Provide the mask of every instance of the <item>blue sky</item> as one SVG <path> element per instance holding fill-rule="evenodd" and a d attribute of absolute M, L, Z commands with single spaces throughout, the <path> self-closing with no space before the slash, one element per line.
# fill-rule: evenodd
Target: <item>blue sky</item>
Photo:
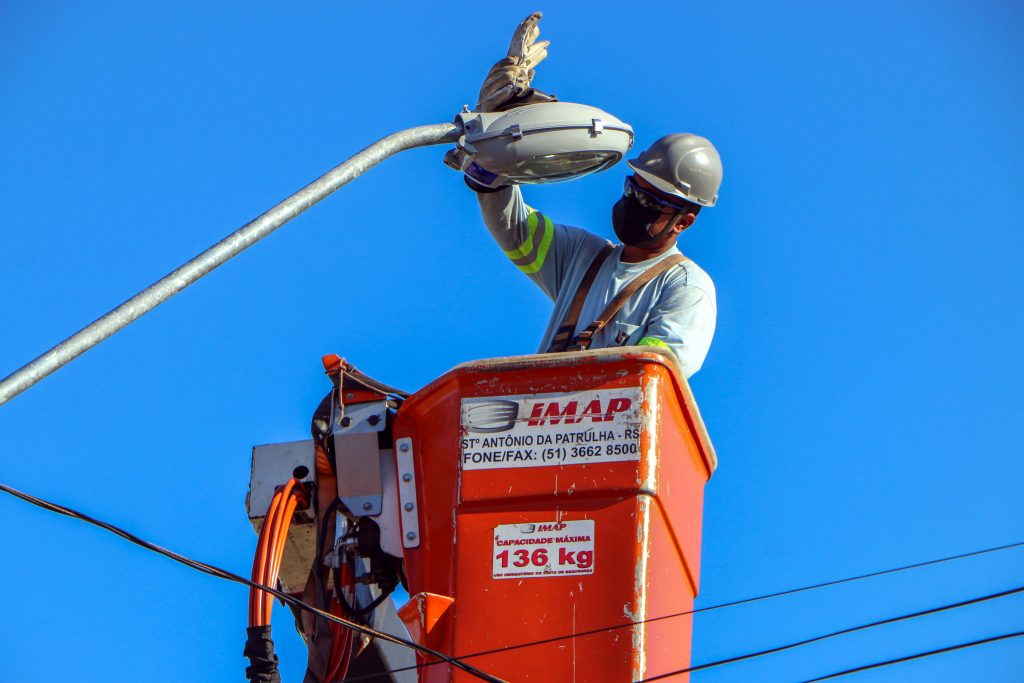
<path fill-rule="evenodd" d="M 721 462 L 706 492 L 701 602 L 706 605 L 1024 539 L 1020 428 L 1022 254 L 1024 13 L 1016 3 L 558 3 L 548 7 L 517 2 L 449 8 L 427 3 L 111 3 L 6 3 L 0 10 L 0 317 L 0 375 L 23 364 L 369 143 L 400 128 L 450 120 L 503 51 L 514 24 L 534 9 L 545 10 L 541 34 L 553 43 L 534 84 L 567 100 L 594 103 L 634 125 L 640 149 L 664 133 L 690 130 L 713 139 L 726 165 L 719 207 L 704 212 L 680 245 L 718 285 L 719 325 L 708 361 L 692 383 Z M 115 522 L 162 545 L 245 574 L 256 542 L 243 509 L 251 445 L 304 438 L 311 412 L 327 387 L 318 358 L 334 351 L 388 383 L 414 390 L 463 360 L 534 351 L 550 310 L 542 294 L 506 262 L 481 225 L 474 201 L 435 147 L 394 158 L 0 410 L 0 481 Z M 3 533 L 0 620 L 7 641 L 0 676 L 7 682 L 241 680 L 246 591 L 170 563 L 78 523 L 0 497 Z M 1019 586 L 1024 552 L 1016 550 L 697 617 L 693 663 L 726 657 L 857 624 Z M 695 682 L 790 681 L 1023 628 L 1018 597 L 696 674 Z M 1024 642 L 1015 640 L 857 676 L 862 681 L 1016 681 L 1024 670 Z M 624 167 L 578 182 L 528 190 L 529 200 L 557 220 L 611 236 L 610 210 L 620 191 Z M 279 608 L 276 631 L 286 680 L 300 680 L 305 650 Z"/>

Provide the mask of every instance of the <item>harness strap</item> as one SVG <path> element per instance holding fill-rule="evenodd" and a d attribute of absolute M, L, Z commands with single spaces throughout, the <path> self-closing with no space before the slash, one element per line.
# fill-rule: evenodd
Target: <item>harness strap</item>
<path fill-rule="evenodd" d="M 564 319 L 557 331 L 547 352 L 551 353 L 565 351 L 568 347 L 572 339 L 583 307 L 587 296 L 603 263 L 615 248 L 611 245 L 606 243 L 602 249 L 594 258 L 579 285 Z"/>
<path fill-rule="evenodd" d="M 575 338 L 573 345 L 567 350 L 584 350 L 589 349 L 594 337 L 619 311 L 626 302 L 641 288 L 652 280 L 675 266 L 684 262 L 686 258 L 680 254 L 673 254 L 652 266 L 635 278 L 618 293 L 606 307 L 595 321 Z"/>

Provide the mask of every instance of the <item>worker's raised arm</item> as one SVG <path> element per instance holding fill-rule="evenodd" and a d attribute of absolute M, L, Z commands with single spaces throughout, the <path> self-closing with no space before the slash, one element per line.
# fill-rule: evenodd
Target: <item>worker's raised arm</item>
<path fill-rule="evenodd" d="M 509 260 L 540 287 L 553 300 L 557 297 L 572 255 L 583 240 L 602 240 L 579 229 L 556 224 L 550 217 L 526 204 L 518 186 L 510 186 L 497 191 L 478 192 L 478 198 L 484 222 L 492 236 Z"/>
<path fill-rule="evenodd" d="M 587 242 L 596 242 L 595 251 L 599 251 L 605 241 L 579 229 L 556 224 L 549 216 L 526 205 L 519 187 L 511 186 L 498 189 L 483 187 L 466 175 L 466 183 L 477 192 L 485 224 L 507 257 L 554 301 L 557 297 L 574 253 Z M 497 112 L 533 103 L 555 101 L 554 97 L 531 87 L 537 65 L 547 56 L 548 41 L 538 41 L 541 13 L 535 12 L 522 21 L 515 30 L 505 56 L 492 66 L 479 92 L 475 112 Z M 464 170 L 466 158 L 464 150 L 458 146 L 446 154 L 445 162 L 454 169 Z"/>

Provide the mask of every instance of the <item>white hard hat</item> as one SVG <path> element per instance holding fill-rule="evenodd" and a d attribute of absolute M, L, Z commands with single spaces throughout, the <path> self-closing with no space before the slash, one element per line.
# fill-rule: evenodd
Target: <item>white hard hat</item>
<path fill-rule="evenodd" d="M 657 140 L 637 158 L 626 162 L 636 173 L 660 191 L 682 198 L 702 206 L 715 206 L 723 173 L 721 160 L 717 151 L 708 139 L 694 134 L 680 133 L 667 135 Z"/>

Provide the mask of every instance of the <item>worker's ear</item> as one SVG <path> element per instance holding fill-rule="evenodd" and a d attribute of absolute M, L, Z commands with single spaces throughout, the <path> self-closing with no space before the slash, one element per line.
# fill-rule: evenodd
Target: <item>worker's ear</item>
<path fill-rule="evenodd" d="M 695 214 L 691 213 L 684 213 L 677 221 L 673 227 L 673 231 L 677 234 L 682 232 L 691 226 L 692 226 L 695 221 Z"/>

